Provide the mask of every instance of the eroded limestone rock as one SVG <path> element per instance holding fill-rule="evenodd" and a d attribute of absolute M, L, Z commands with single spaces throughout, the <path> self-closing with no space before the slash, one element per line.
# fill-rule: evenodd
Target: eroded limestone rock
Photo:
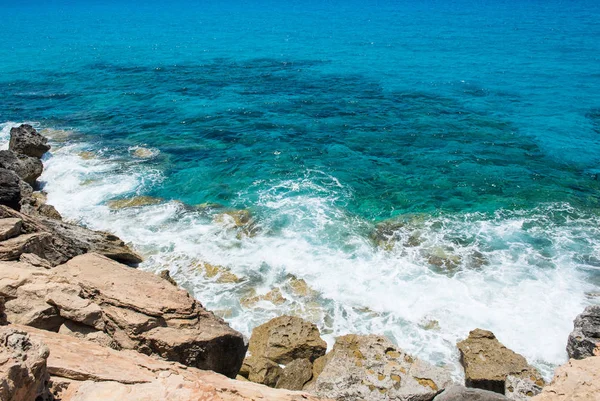
<path fill-rule="evenodd" d="M 541 393 L 529 401 L 595 401 L 600 400 L 600 357 L 594 356 L 579 360 L 572 359 L 568 362 L 555 370 L 555 375 L 551 383 L 545 387 Z"/>
<path fill-rule="evenodd" d="M 600 356 L 600 306 L 596 305 L 587 307 L 584 312 L 577 316 L 574 322 L 574 331 L 569 335 L 567 347 L 567 351 L 570 358 L 581 359 L 593 356 Z"/>

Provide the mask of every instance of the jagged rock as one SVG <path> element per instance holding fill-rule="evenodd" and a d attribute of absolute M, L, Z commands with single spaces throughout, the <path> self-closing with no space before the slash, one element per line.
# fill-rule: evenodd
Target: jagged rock
<path fill-rule="evenodd" d="M 326 356 L 315 361 L 313 372 L 313 379 L 303 390 L 322 396 L 347 401 L 369 400 L 374 401 L 381 400 L 430 401 L 441 391 L 452 384 L 449 372 L 442 368 L 436 367 L 413 357 L 399 350 L 385 337 L 374 335 L 347 335 L 338 338 L 332 350 Z"/>
<path fill-rule="evenodd" d="M 274 387 L 278 381 L 282 373 L 283 369 L 276 363 L 266 358 L 262 357 L 249 356 L 244 361 L 242 367 L 239 372 L 241 376 L 246 378 L 250 381 L 256 383 L 263 384 L 270 387 Z"/>
<path fill-rule="evenodd" d="M 41 216 L 46 217 L 57 220 L 62 220 L 62 217 L 58 211 L 51 205 L 46 204 L 46 194 L 38 191 L 34 192 L 27 196 L 23 195 L 24 192 L 22 188 L 21 213 L 23 213 L 32 216 Z"/>
<path fill-rule="evenodd" d="M 259 326 L 253 329 L 249 344 L 249 351 L 254 356 L 261 356 L 269 359 L 277 363 L 286 364 L 296 359 L 302 358 L 306 358 L 312 361 L 325 354 L 327 346 L 326 342 L 321 339 L 318 328 L 313 324 L 297 317 L 287 316 L 281 316 Z"/>
<path fill-rule="evenodd" d="M 465 370 L 465 386 L 487 390 L 506 395 L 509 399 L 518 400 L 526 400 L 540 392 L 545 383 L 541 375 L 536 369 L 529 365 L 524 357 L 507 348 L 497 340 L 492 332 L 480 329 L 476 329 L 470 332 L 469 337 L 457 344 L 461 355 L 461 363 Z"/>
<path fill-rule="evenodd" d="M 43 171 L 43 165 L 40 159 L 12 152 L 13 151 L 2 150 L 0 153 L 0 167 L 14 171 L 22 180 L 31 185 L 34 185 L 38 177 L 39 178 Z"/>
<path fill-rule="evenodd" d="M 20 210 L 21 193 L 21 189 L 19 184 L 20 180 L 17 174 L 10 170 L 4 168 L 0 168 L 0 205 L 5 205 L 16 210 Z"/>
<path fill-rule="evenodd" d="M 19 256 L 19 261 L 36 267 L 41 267 L 45 269 L 49 269 L 53 267 L 47 260 L 42 258 L 35 254 L 31 253 L 24 253 Z"/>
<path fill-rule="evenodd" d="M 579 360 L 571 359 L 570 361 L 556 369 L 554 377 L 551 383 L 545 387 L 540 394 L 530 399 L 530 401 L 595 401 L 600 400 L 600 357 L 594 356 Z"/>
<path fill-rule="evenodd" d="M 569 335 L 567 347 L 567 352 L 570 358 L 581 359 L 593 356 L 600 356 L 600 306 L 589 306 L 575 319 L 573 332 Z"/>
<path fill-rule="evenodd" d="M 23 263 L 0 262 L 0 296 L 7 298 L 6 311 L 9 321 L 49 330 L 67 332 L 106 344 L 106 336 L 90 335 L 93 331 L 78 329 L 74 322 L 109 335 L 114 348 L 132 349 L 148 354 L 155 354 L 167 359 L 202 369 L 210 369 L 233 378 L 238 373 L 246 351 L 243 336 L 229 327 L 224 321 L 206 310 L 185 291 L 174 286 L 156 275 L 128 267 L 97 254 L 86 254 L 74 258 L 67 263 L 48 270 Z"/>
<path fill-rule="evenodd" d="M 433 401 L 506 401 L 509 399 L 504 396 L 497 393 L 485 390 L 470 388 L 458 385 L 454 385 L 444 390 L 442 393 L 435 397 Z"/>
<path fill-rule="evenodd" d="M 18 260 L 23 253 L 32 253 L 38 255 L 45 255 L 45 250 L 51 246 L 51 236 L 49 233 L 42 232 L 38 233 L 24 234 L 0 242 L 0 261 L 7 261 Z"/>
<path fill-rule="evenodd" d="M 10 150 L 16 153 L 37 158 L 41 158 L 50 148 L 45 137 L 41 135 L 30 125 L 26 124 L 22 124 L 21 126 L 12 128 L 10 134 L 9 150 Z"/>
<path fill-rule="evenodd" d="M 159 277 L 160 277 L 168 282 L 173 285 L 177 287 L 177 283 L 170 275 L 169 271 L 168 270 L 164 270 L 160 272 Z"/>
<path fill-rule="evenodd" d="M 47 391 L 48 373 L 46 367 L 46 362 L 49 353 L 48 348 L 39 341 L 33 339 L 25 332 L 4 325 L 0 330 L 0 399 L 4 401 L 28 401 L 44 399 L 48 395 Z"/>
<path fill-rule="evenodd" d="M 278 388 L 282 388 L 290 390 L 298 391 L 303 389 L 304 385 L 310 381 L 313 375 L 313 364 L 307 359 L 296 359 L 285 366 L 275 387 Z"/>
<path fill-rule="evenodd" d="M 22 230 L 23 235 L 33 234 L 40 235 L 44 238 L 40 248 L 33 251 L 17 249 L 10 253 L 12 260 L 17 260 L 23 252 L 33 253 L 49 262 L 53 266 L 63 263 L 76 256 L 88 252 L 96 252 L 118 261 L 130 264 L 136 264 L 141 262 L 142 258 L 128 247 L 124 242 L 114 235 L 102 232 L 90 230 L 76 225 L 41 216 L 33 217 L 24 214 L 0 204 L 0 218 L 16 218 L 22 220 Z M 21 243 L 23 239 L 19 239 L 16 243 Z M 5 258 L 2 260 L 10 260 Z"/>
<path fill-rule="evenodd" d="M 189 401 L 207 400 L 238 401 L 261 399 L 275 401 L 318 401 L 318 398 L 308 394 L 270 388 L 253 383 L 229 379 L 216 373 L 183 366 L 177 363 L 160 360 L 136 352 L 125 350 L 117 351 L 77 338 L 21 326 L 19 330 L 27 331 L 33 339 L 44 342 L 51 352 L 47 362 L 52 387 L 60 396 L 60 401 L 162 401 L 166 400 Z"/>
<path fill-rule="evenodd" d="M 0 242 L 16 236 L 21 233 L 22 224 L 22 220 L 17 218 L 8 218 L 4 219 L 0 219 Z"/>

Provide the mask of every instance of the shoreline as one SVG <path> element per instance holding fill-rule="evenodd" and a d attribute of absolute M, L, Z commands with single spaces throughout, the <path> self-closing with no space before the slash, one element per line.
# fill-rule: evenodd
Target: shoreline
<path fill-rule="evenodd" d="M 51 210 L 49 211 L 43 208 L 45 204 L 44 202 L 38 202 L 41 204 L 35 204 L 33 209 L 27 209 L 32 213 L 37 213 L 38 215 L 43 217 L 37 217 L 43 219 L 40 221 L 46 225 L 43 229 L 42 227 L 41 230 L 46 230 L 49 226 L 52 231 L 55 224 L 51 222 L 57 218 L 60 218 L 60 215 L 56 216 Z M 135 262 L 141 262 L 141 258 L 137 260 L 135 254 L 132 254 L 126 257 L 122 256 L 127 254 L 127 251 L 126 251 L 121 248 L 116 254 L 115 251 L 110 250 L 108 251 L 107 252 L 105 246 L 104 248 L 100 247 L 101 248 L 96 248 L 96 251 L 100 250 L 100 253 L 104 252 L 109 258 L 112 254 L 113 259 L 115 259 L 123 261 L 127 261 L 127 260 Z M 32 226 L 36 225 L 35 224 L 34 220 L 29 221 L 27 217 L 18 215 L 18 213 L 14 215 L 10 215 L 7 210 L 4 214 L 4 218 L 10 217 L 20 219 L 26 223 L 24 224 L 29 224 Z M 62 258 L 58 257 L 55 262 L 53 259 L 51 263 L 54 263 L 56 266 L 65 262 L 64 258 Z M 114 239 L 109 236 L 104 240 L 93 240 L 98 242 L 107 241 L 120 241 L 119 239 L 115 237 Z M 539 384 L 537 390 L 535 390 L 535 394 L 539 393 L 541 391 L 541 387 Z M 63 235 L 65 234 L 60 234 L 59 230 L 58 233 L 54 227 L 54 235 Z M 95 251 L 91 248 L 87 249 L 83 253 L 91 252 Z M 62 223 L 58 225 L 64 228 L 69 226 L 63 223 Z M 495 337 L 490 332 L 491 336 L 491 339 L 495 340 Z M 235 215 L 225 215 L 230 217 L 234 219 Z M 223 276 L 223 272 L 218 272 L 219 276 Z M 81 229 L 83 233 L 89 230 L 84 229 Z M 30 263 L 30 261 L 21 261 L 24 263 Z M 121 241 L 119 246 L 124 246 L 124 245 Z M 68 230 L 67 232 L 67 236 L 71 235 Z M 50 213 L 50 216 L 45 216 L 45 214 L 47 214 Z M 336 349 L 337 345 L 337 340 L 336 343 L 336 347 L 334 347 L 334 351 Z M 71 255 L 67 260 L 73 257 Z M 234 367 L 233 370 L 239 369 Z M 464 351 L 461 350 L 461 351 L 464 355 Z M 37 226 L 34 231 L 38 229 Z M 251 343 L 252 343 L 252 338 L 250 339 Z M 166 277 L 169 277 L 168 273 Z M 412 361 L 412 357 L 408 357 L 411 359 Z M 448 381 L 449 384 L 452 381 Z M 268 322 L 264 324 L 271 323 L 269 322 Z M 255 357 L 254 353 L 252 356 Z M 252 364 L 249 365 L 252 367 Z M 518 356 L 522 358 L 520 355 Z M 315 360 L 315 364 L 317 363 Z M 30 204 L 31 202 L 27 203 Z M 531 394 L 534 395 L 534 393 Z M 117 255 L 116 257 L 114 256 Z M 523 360 L 524 362 L 524 357 Z M 325 365 L 328 366 L 330 365 Z M 531 368 L 526 368 L 529 369 Z M 436 387 L 437 389 L 437 384 Z"/>

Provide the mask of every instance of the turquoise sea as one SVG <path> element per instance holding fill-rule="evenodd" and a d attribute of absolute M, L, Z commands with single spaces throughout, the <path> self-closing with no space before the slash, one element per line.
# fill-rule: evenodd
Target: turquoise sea
<path fill-rule="evenodd" d="M 461 375 L 455 343 L 477 327 L 493 330 L 504 344 L 524 355 L 550 378 L 554 367 L 566 360 L 565 344 L 574 318 L 587 304 L 600 303 L 600 6 L 596 1 L 528 0 L 284 1 L 256 0 L 220 2 L 196 1 L 26 1 L 0 3 L 0 142 L 6 145 L 10 127 L 28 121 L 52 138 L 53 151 L 46 158 L 42 186 L 65 219 L 113 232 L 132 244 L 147 259 L 139 268 L 157 272 L 165 269 L 205 305 L 248 336 L 254 326 L 283 313 L 297 314 L 317 323 L 331 346 L 336 335 L 351 333 L 383 333 L 407 351 Z M 118 209 L 110 202 L 140 196 L 156 198 L 153 204 Z M 224 212 L 250 213 L 253 221 L 240 229 Z"/>

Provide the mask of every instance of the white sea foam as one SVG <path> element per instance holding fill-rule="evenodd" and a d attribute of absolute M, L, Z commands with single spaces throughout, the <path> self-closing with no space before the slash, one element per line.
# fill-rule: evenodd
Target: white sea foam
<path fill-rule="evenodd" d="M 554 367 L 566 360 L 565 345 L 574 318 L 588 302 L 584 294 L 597 288 L 588 279 L 585 267 L 577 262 L 577 241 L 587 242 L 588 256 L 600 258 L 599 218 L 592 216 L 573 217 L 568 205 L 544 205 L 533 211 L 499 212 L 495 215 L 417 216 L 396 231 L 397 244 L 388 250 L 375 247 L 367 236 L 372 224 L 347 213 L 339 204 L 352 193 L 343 184 L 321 172 L 311 171 L 302 179 L 279 182 L 260 192 L 256 208 L 261 230 L 253 237 L 242 236 L 213 220 L 207 212 L 174 202 L 111 211 L 104 203 L 111 198 L 139 195 L 162 179 L 161 173 L 142 162 L 111 159 L 108 149 L 103 158 L 87 159 L 77 156 L 87 144 L 66 143 L 55 148 L 45 162 L 43 178 L 49 201 L 68 219 L 80 222 L 92 228 L 108 230 L 132 243 L 147 258 L 140 268 L 152 271 L 168 269 L 175 278 L 207 307 L 226 317 L 233 327 L 249 335 L 254 326 L 283 313 L 299 314 L 317 323 L 331 346 L 335 336 L 348 333 L 378 333 L 388 335 L 403 349 L 434 363 L 449 364 L 457 378 L 461 376 L 455 343 L 477 327 L 492 330 L 505 345 L 525 356 L 549 378 Z M 197 267 L 200 261 L 223 266 L 242 279 L 240 283 L 217 283 L 218 278 L 205 276 Z M 290 275 L 304 279 L 319 295 L 309 301 L 294 292 L 288 285 Z M 240 301 L 251 294 L 264 294 L 278 287 L 286 301 L 280 305 L 265 301 L 248 304 Z M 453 269 L 434 268 L 428 261 L 431 255 L 456 261 L 459 266 Z M 553 224 L 547 216 L 566 212 L 571 218 L 563 224 Z M 418 246 L 402 246 L 404 242 L 416 234 L 420 239 Z M 2 126 L 1 142 L 6 135 L 7 125 Z"/>

